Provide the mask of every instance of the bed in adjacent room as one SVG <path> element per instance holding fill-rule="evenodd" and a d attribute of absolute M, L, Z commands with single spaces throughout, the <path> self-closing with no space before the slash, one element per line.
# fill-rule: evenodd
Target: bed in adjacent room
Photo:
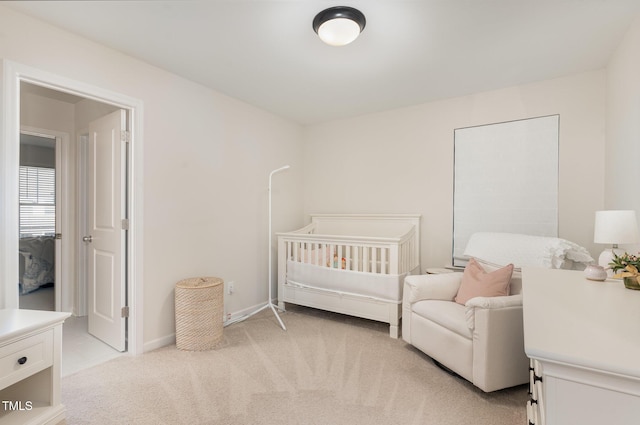
<path fill-rule="evenodd" d="M 35 237 L 27 237 L 19 239 L 19 291 L 20 295 L 25 295 L 35 291 L 43 287 L 50 287 L 54 285 L 55 281 L 55 243 L 54 236 L 37 236 Z"/>

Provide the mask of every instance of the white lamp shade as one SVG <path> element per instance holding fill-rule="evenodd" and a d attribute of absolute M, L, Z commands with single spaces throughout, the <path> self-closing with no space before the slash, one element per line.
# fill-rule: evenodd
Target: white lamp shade
<path fill-rule="evenodd" d="M 318 35 L 324 43 L 334 46 L 344 46 L 354 41 L 359 35 L 361 30 L 359 25 L 354 20 L 343 18 L 338 18 L 334 19 L 331 19 L 322 24 L 318 29 Z"/>
<path fill-rule="evenodd" d="M 638 242 L 638 226 L 635 210 L 608 210 L 606 211 L 597 211 L 595 215 L 594 242 L 602 244 L 633 244 Z"/>

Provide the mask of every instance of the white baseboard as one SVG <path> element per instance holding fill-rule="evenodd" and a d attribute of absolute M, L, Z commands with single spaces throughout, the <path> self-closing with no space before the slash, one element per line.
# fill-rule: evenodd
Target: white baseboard
<path fill-rule="evenodd" d="M 151 341 L 145 342 L 143 345 L 143 352 L 145 353 L 169 345 L 176 344 L 176 334 L 172 332 L 172 334 L 161 337 Z M 223 323 L 226 327 L 227 323 L 232 324 L 237 321 L 240 321 L 244 317 L 264 306 L 264 302 L 230 314 L 223 318 Z M 277 300 L 271 302 L 277 303 Z"/>
<path fill-rule="evenodd" d="M 143 352 L 145 353 L 169 345 L 175 344 L 176 340 L 176 336 L 174 332 L 172 334 L 164 336 L 160 338 L 147 342 L 143 343 Z"/>
<path fill-rule="evenodd" d="M 265 303 L 261 303 L 230 314 L 225 317 L 224 324 L 226 326 L 242 320 L 246 316 L 250 315 L 255 312 L 259 309 L 265 306 L 266 302 Z M 275 302 L 273 300 L 272 302 L 277 303 L 276 299 Z"/>

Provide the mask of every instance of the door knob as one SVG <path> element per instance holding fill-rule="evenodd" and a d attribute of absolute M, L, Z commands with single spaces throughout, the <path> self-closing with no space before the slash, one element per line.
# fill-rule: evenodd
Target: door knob
<path fill-rule="evenodd" d="M 83 242 L 86 242 L 91 243 L 92 241 L 92 237 L 90 234 L 89 236 L 85 236 L 82 238 Z"/>

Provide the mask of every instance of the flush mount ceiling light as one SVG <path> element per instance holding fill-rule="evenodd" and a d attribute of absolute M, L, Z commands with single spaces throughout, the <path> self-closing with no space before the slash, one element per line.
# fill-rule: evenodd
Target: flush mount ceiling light
<path fill-rule="evenodd" d="M 366 23 L 365 16 L 357 9 L 345 6 L 338 6 L 326 9 L 317 14 L 313 21 L 313 29 L 324 43 L 334 46 L 344 46 L 354 41 L 365 27 Z"/>

